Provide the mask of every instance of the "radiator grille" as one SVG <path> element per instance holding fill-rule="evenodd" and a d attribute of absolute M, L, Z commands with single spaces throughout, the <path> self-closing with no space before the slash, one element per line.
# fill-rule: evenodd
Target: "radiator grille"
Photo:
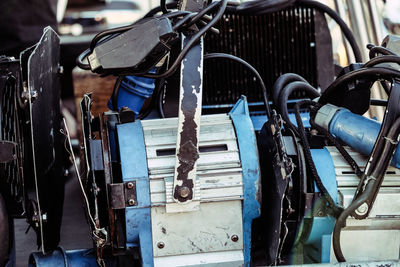
<path fill-rule="evenodd" d="M 23 144 L 19 137 L 18 124 L 19 122 L 16 103 L 16 96 L 15 92 L 16 88 L 15 78 L 10 76 L 7 80 L 3 89 L 1 113 L 1 136 L 3 140 L 10 141 L 20 144 Z M 22 199 L 22 187 L 23 183 L 19 168 L 19 157 L 17 159 L 5 164 L 1 166 L 3 178 L 9 187 L 8 192 L 14 199 L 18 201 Z"/>
<path fill-rule="evenodd" d="M 205 39 L 205 49 L 207 53 L 220 52 L 232 54 L 245 60 L 255 67 L 260 73 L 267 87 L 268 93 L 270 95 L 272 85 L 279 76 L 285 73 L 290 72 L 299 74 L 308 80 L 312 85 L 317 86 L 316 55 L 314 21 L 314 10 L 300 7 L 293 7 L 286 10 L 260 16 L 255 16 L 232 14 L 225 14 L 217 26 L 220 31 L 219 35 L 208 33 Z M 218 105 L 235 103 L 241 95 L 246 95 L 250 102 L 262 102 L 262 93 L 254 76 L 241 65 L 225 59 L 210 59 L 205 62 L 204 73 L 204 82 L 203 105 Z M 292 95 L 292 97 L 298 98 L 303 96 L 302 92 Z"/>

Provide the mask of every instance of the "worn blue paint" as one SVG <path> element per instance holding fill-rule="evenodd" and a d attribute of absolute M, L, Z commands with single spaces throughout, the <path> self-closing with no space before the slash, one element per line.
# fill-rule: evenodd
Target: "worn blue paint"
<path fill-rule="evenodd" d="M 43 255 L 42 252 L 36 252 L 31 254 L 29 260 L 29 267 L 33 266 L 44 267 L 64 266 L 67 267 L 97 267 L 98 265 L 96 257 L 96 251 L 93 249 L 85 249 L 65 251 L 63 248 L 59 247 L 52 252 Z M 113 259 L 105 259 L 107 266 L 113 266 Z M 35 266 L 33 263 L 34 260 Z"/>
<path fill-rule="evenodd" d="M 329 215 L 324 217 L 314 217 L 312 228 L 304 248 L 304 254 L 312 254 L 312 258 L 322 263 L 329 263 L 330 259 L 331 236 L 335 223 L 335 219 Z M 324 185 L 331 196 L 335 203 L 337 203 L 337 183 L 334 165 L 330 153 L 325 147 L 324 149 L 315 149 L 311 150 L 312 157 L 314 161 L 318 173 Z M 314 189 L 316 193 L 320 191 L 314 183 Z M 312 245 L 311 249 L 307 248 L 307 245 Z"/>
<path fill-rule="evenodd" d="M 137 205 L 125 208 L 126 233 L 127 247 L 140 247 L 142 262 L 142 266 L 153 266 L 153 254 L 152 241 L 150 201 L 150 189 L 148 173 L 147 160 L 142 126 L 140 121 L 129 123 L 117 125 L 118 140 L 119 142 L 121 165 L 122 175 L 123 182 L 136 181 Z"/>
<path fill-rule="evenodd" d="M 257 144 L 254 129 L 250 117 L 246 97 L 242 96 L 241 98 L 232 109 L 229 114 L 233 122 L 237 137 L 243 174 L 244 199 L 243 202 L 243 232 L 244 258 L 245 266 L 250 266 L 251 262 L 251 227 L 253 219 L 254 219 L 260 216 L 260 207 L 261 197 L 260 178 L 261 176 L 258 155 Z"/>
<path fill-rule="evenodd" d="M 329 125 L 329 131 L 336 137 L 350 146 L 357 151 L 365 155 L 369 156 L 372 151 L 374 145 L 378 135 L 381 127 L 381 123 L 377 121 L 366 118 L 360 115 L 355 114 L 346 109 L 341 109 L 343 110 L 338 111 L 332 119 Z M 397 148 L 394 155 L 392 160 L 391 165 L 397 168 L 400 168 L 400 149 Z"/>

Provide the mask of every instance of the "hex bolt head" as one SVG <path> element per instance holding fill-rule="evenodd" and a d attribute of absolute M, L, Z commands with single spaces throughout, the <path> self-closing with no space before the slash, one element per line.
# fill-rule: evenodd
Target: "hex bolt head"
<path fill-rule="evenodd" d="M 165 246 L 164 242 L 160 241 L 162 242 L 158 242 L 157 245 L 157 246 L 159 249 L 163 249 Z"/>
<path fill-rule="evenodd" d="M 233 242 L 237 242 L 239 239 L 240 238 L 236 235 L 232 235 L 231 239 Z"/>
<path fill-rule="evenodd" d="M 132 182 L 128 182 L 127 184 L 127 188 L 130 189 L 132 189 L 134 185 L 133 184 Z"/>
<path fill-rule="evenodd" d="M 368 211 L 369 207 L 367 203 L 363 203 L 360 207 L 358 207 L 356 211 L 355 211 L 357 215 L 365 215 Z"/>
<path fill-rule="evenodd" d="M 184 186 L 180 188 L 179 191 L 179 195 L 183 198 L 187 198 L 189 195 L 190 191 L 188 187 Z"/>
<path fill-rule="evenodd" d="M 131 206 L 135 205 L 135 200 L 133 199 L 129 199 L 128 202 L 129 205 Z"/>

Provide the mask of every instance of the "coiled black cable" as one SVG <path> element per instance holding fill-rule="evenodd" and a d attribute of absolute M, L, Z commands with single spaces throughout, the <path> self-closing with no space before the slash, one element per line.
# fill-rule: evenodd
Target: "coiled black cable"
<path fill-rule="evenodd" d="M 293 73 L 286 73 L 282 75 L 275 81 L 275 82 L 272 89 L 272 99 L 273 103 L 278 110 L 279 112 L 279 102 L 278 104 L 279 95 L 282 89 L 287 85 L 292 82 L 297 81 L 301 81 L 307 83 L 307 81 L 301 76 L 297 74 Z"/>
<path fill-rule="evenodd" d="M 298 127 L 299 136 L 301 141 L 303 145 L 303 149 L 306 161 L 311 171 L 312 176 L 319 190 L 325 198 L 332 212 L 332 215 L 337 218 L 342 212 L 342 208 L 338 207 L 334 201 L 325 187 L 318 173 L 311 154 L 309 142 L 308 141 L 300 114 L 300 107 L 305 105 L 310 106 L 316 105 L 316 102 L 309 100 L 303 100 L 296 103 L 294 107 L 295 111 L 296 120 Z"/>

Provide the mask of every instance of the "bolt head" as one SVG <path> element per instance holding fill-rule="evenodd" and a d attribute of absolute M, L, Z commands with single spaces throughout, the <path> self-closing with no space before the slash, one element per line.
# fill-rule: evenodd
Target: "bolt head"
<path fill-rule="evenodd" d="M 131 206 L 135 205 L 135 200 L 133 199 L 129 199 L 128 202 L 129 205 Z"/>
<path fill-rule="evenodd" d="M 187 198 L 189 195 L 190 191 L 188 187 L 184 186 L 180 188 L 179 191 L 179 195 L 183 198 Z"/>
<path fill-rule="evenodd" d="M 130 189 L 132 189 L 134 185 L 132 182 L 128 182 L 127 184 L 127 188 Z"/>
<path fill-rule="evenodd" d="M 157 245 L 157 246 L 159 249 L 163 249 L 165 246 L 164 242 L 160 241 L 162 242 L 158 242 Z"/>
<path fill-rule="evenodd" d="M 363 203 L 360 207 L 358 207 L 356 211 L 355 210 L 356 214 L 361 215 L 365 215 L 368 211 L 369 208 L 367 203 Z"/>
<path fill-rule="evenodd" d="M 239 239 L 240 238 L 236 235 L 232 235 L 231 239 L 233 242 L 237 242 Z"/>

